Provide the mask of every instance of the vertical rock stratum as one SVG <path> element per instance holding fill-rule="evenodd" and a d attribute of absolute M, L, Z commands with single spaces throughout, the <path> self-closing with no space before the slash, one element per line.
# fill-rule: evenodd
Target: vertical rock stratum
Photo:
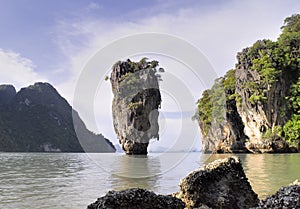
<path fill-rule="evenodd" d="M 110 79 L 114 96 L 113 101 L 112 108 L 113 122 L 115 131 L 122 147 L 126 154 L 147 154 L 147 149 L 150 139 L 159 139 L 158 110 L 161 104 L 161 96 L 158 82 L 160 78 L 158 71 L 162 72 L 163 68 L 155 69 L 159 66 L 157 61 L 147 61 L 147 58 L 144 58 L 138 62 L 133 62 L 129 60 L 123 62 L 119 61 L 113 66 Z"/>

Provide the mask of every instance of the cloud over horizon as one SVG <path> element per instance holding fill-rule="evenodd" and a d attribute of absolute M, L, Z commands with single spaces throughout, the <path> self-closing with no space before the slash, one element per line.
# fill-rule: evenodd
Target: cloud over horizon
<path fill-rule="evenodd" d="M 28 86 L 32 84 L 36 81 L 47 81 L 47 80 L 44 76 L 39 74 L 40 73 L 35 72 L 35 65 L 30 59 L 23 57 L 19 54 L 15 52 L 11 51 L 4 51 L 4 50 L 0 48 L 0 84 L 11 84 L 15 86 L 16 90 L 18 90 L 23 87 Z"/>

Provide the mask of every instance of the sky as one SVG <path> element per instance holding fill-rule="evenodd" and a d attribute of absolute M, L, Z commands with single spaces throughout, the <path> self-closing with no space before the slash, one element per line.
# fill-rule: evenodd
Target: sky
<path fill-rule="evenodd" d="M 73 99 L 78 82 L 85 67 L 98 51 L 125 37 L 146 33 L 166 34 L 185 41 L 198 49 L 211 67 L 206 73 L 210 73 L 215 77 L 222 76 L 228 70 L 234 68 L 236 61 L 236 54 L 244 48 L 252 45 L 256 40 L 267 38 L 275 41 L 279 34 L 285 18 L 300 11 L 300 3 L 295 0 L 229 0 L 225 1 L 217 0 L 151 0 L 145 1 L 132 0 L 0 0 L 0 84 L 13 84 L 17 90 L 39 81 L 49 82 L 60 92 L 79 113 L 89 129 L 95 132 L 102 133 L 116 144 L 118 139 L 114 133 L 111 116 L 111 107 L 112 95 L 109 82 L 102 82 L 100 78 L 94 100 L 93 108 L 83 103 L 74 103 Z M 180 140 L 183 124 L 194 129 L 198 125 L 194 122 L 189 122 L 194 110 L 190 109 L 182 109 L 178 101 L 182 98 L 166 87 L 163 93 L 163 100 L 160 119 L 162 139 L 158 142 L 153 142 L 151 150 L 156 151 L 166 148 Z M 196 102 L 204 89 L 211 87 L 206 84 L 193 82 L 192 70 L 175 58 L 157 54 L 148 54 L 149 59 L 157 59 L 169 74 L 165 74 L 165 80 L 160 84 L 164 86 L 175 76 L 186 86 Z M 190 147 L 200 149 L 200 135 L 198 131 L 195 138 L 188 143 Z M 99 78 L 104 73 L 109 74 L 109 69 L 99 69 Z M 145 55 L 129 55 L 133 59 L 137 59 Z"/>

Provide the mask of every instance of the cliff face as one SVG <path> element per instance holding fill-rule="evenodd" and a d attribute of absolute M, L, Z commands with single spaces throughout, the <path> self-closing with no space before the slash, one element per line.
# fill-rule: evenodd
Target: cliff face
<path fill-rule="evenodd" d="M 291 83 L 282 72 L 278 73 L 276 80 L 272 85 L 267 85 L 262 88 L 264 88 L 263 92 L 258 92 L 258 88 L 254 88 L 250 84 L 261 85 L 263 77 L 257 70 L 253 70 L 253 59 L 262 59 L 257 51 L 255 57 L 249 57 L 249 48 L 247 48 L 237 55 L 238 62 L 236 68 L 236 92 L 241 98 L 241 103 L 237 107 L 238 112 L 242 119 L 244 126 L 244 133 L 249 137 L 249 141 L 246 145 L 249 150 L 272 151 L 277 149 L 269 138 L 264 136 L 267 131 L 273 132 L 276 127 L 282 127 L 287 121 L 290 116 L 287 105 L 286 98 L 288 94 Z M 258 97 L 257 101 L 252 101 L 253 95 L 257 95 L 261 93 L 261 98 Z M 258 43 L 264 47 L 265 43 L 263 40 Z M 287 145 L 283 145 L 282 149 L 288 149 Z M 279 140 L 280 140 L 280 136 L 274 136 Z"/>
<path fill-rule="evenodd" d="M 258 41 L 251 46 L 242 50 L 237 56 L 238 61 L 234 70 L 228 71 L 225 76 L 216 80 L 214 86 L 210 89 L 205 91 L 198 103 L 198 108 L 195 115 L 199 122 L 203 143 L 203 150 L 207 152 L 233 152 L 237 151 L 266 152 L 295 152 L 300 146 L 300 127 L 299 123 L 300 113 L 300 43 L 300 15 L 294 15 L 285 19 L 285 25 L 281 28 L 283 32 L 275 42 L 268 40 L 262 40 Z M 226 95 L 222 100 L 222 93 Z M 238 147 L 238 149 L 232 149 L 232 147 Z M 221 114 L 223 110 L 226 114 Z"/>
<path fill-rule="evenodd" d="M 115 150 L 112 144 L 101 135 L 96 135 L 86 129 L 81 119 L 64 98 L 60 96 L 58 92 L 49 83 L 35 83 L 35 84 L 21 90 L 16 93 L 14 88 L 10 85 L 0 86 L 0 151 L 33 152 L 81 152 L 85 151 L 98 152 L 114 152 Z M 85 143 L 88 144 L 95 142 L 92 149 L 83 150 L 75 131 L 76 127 L 77 132 L 85 136 Z M 74 126 L 72 116 L 72 112 L 74 112 L 74 120 L 80 125 Z"/>
<path fill-rule="evenodd" d="M 205 152 L 222 153 L 245 152 L 245 143 L 246 137 L 244 133 L 244 126 L 241 118 L 237 111 L 236 102 L 232 95 L 235 94 L 235 85 L 236 81 L 235 76 L 235 69 L 227 72 L 225 76 L 216 80 L 215 83 L 211 89 L 204 91 L 202 98 L 198 102 L 198 110 L 194 117 L 198 119 L 202 141 L 202 150 Z"/>
<path fill-rule="evenodd" d="M 128 154 L 147 154 L 147 149 L 150 139 L 155 138 L 159 139 L 158 130 L 159 132 L 158 119 L 158 109 L 161 103 L 161 97 L 159 89 L 158 80 L 155 67 L 159 64 L 156 61 L 148 62 L 143 58 L 139 63 L 132 62 L 128 60 L 125 62 L 117 62 L 113 67 L 110 80 L 112 85 L 112 89 L 114 96 L 112 107 L 113 120 L 114 128 L 124 151 Z"/>
<path fill-rule="evenodd" d="M 221 121 L 219 121 L 214 117 L 207 134 L 205 132 L 204 123 L 199 120 L 200 132 L 202 140 L 202 150 L 207 153 L 213 152 L 214 153 L 233 153 L 246 152 L 245 147 L 245 143 L 246 137 L 243 131 L 244 130 L 244 126 L 242 122 L 241 118 L 237 111 L 236 105 L 234 100 L 226 101 L 225 107 L 226 113 L 222 117 Z"/>

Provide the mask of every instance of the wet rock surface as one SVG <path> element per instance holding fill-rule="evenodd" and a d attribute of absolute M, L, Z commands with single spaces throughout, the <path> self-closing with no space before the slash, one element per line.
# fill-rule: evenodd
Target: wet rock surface
<path fill-rule="evenodd" d="M 192 172 L 180 182 L 180 191 L 176 195 L 176 197 L 182 199 L 186 204 L 188 208 L 212 208 L 216 209 L 220 208 L 224 209 L 241 208 L 248 208 L 256 206 L 259 200 L 257 194 L 253 191 L 251 186 L 246 177 L 239 159 L 234 157 L 224 159 L 215 161 L 199 169 Z"/>
<path fill-rule="evenodd" d="M 110 191 L 103 197 L 97 199 L 97 201 L 89 205 L 86 209 L 155 209 L 184 209 L 185 205 L 182 201 L 174 197 L 169 196 L 165 195 L 157 195 L 153 192 L 142 189 L 136 188 L 120 191 Z"/>
<path fill-rule="evenodd" d="M 295 183 L 287 187 L 282 187 L 274 194 L 261 201 L 257 207 L 254 209 L 263 209 L 267 208 L 280 209 L 299 209 L 300 207 L 300 184 L 299 182 L 295 182 Z"/>
<path fill-rule="evenodd" d="M 122 147 L 126 154 L 147 154 L 147 149 L 150 139 L 159 138 L 158 131 L 159 131 L 158 118 L 159 113 L 158 109 L 161 103 L 161 95 L 159 90 L 158 77 L 156 67 L 159 65 L 157 61 L 148 62 L 144 57 L 140 62 L 133 62 L 129 60 L 123 62 L 119 61 L 113 67 L 110 79 L 114 96 L 112 106 L 113 122 L 115 131 Z"/>

